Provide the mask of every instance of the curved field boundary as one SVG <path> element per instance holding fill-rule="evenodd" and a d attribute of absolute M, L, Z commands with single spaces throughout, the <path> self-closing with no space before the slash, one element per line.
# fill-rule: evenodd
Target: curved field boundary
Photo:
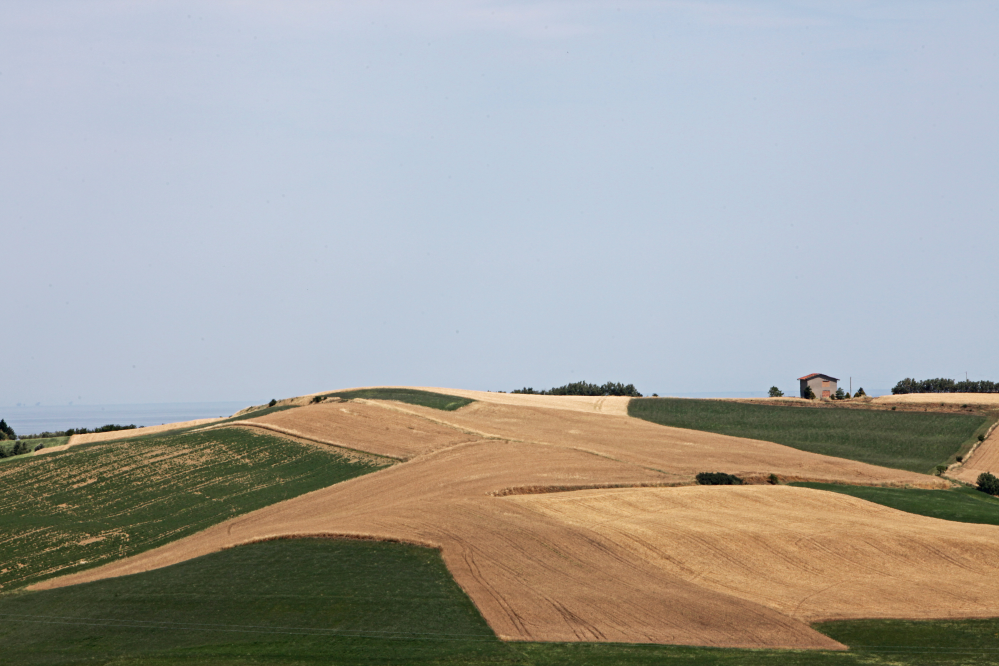
<path fill-rule="evenodd" d="M 317 445 L 326 450 L 331 450 L 336 453 L 351 461 L 360 461 L 369 462 L 381 465 L 392 464 L 403 461 L 405 459 L 386 455 L 380 455 L 357 449 L 350 448 L 318 439 L 297 434 L 293 431 L 262 423 L 245 421 L 240 423 L 224 424 L 205 428 L 204 431 L 220 430 L 230 428 L 236 429 L 263 430 L 287 440 L 310 445 Z"/>

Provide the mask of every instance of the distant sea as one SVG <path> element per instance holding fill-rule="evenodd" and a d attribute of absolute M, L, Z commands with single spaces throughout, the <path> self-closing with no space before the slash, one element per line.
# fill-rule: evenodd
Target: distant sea
<path fill-rule="evenodd" d="M 0 418 L 4 419 L 17 434 L 23 435 L 66 430 L 70 428 L 94 428 L 109 424 L 147 426 L 199 419 L 228 416 L 252 404 L 247 402 L 204 402 L 194 403 L 109 404 L 105 405 L 70 405 L 0 406 Z"/>

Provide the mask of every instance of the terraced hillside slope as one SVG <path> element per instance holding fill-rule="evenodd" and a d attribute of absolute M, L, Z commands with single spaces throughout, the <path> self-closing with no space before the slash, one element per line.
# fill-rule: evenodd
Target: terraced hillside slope
<path fill-rule="evenodd" d="M 48 588 L 150 570 L 236 545 L 289 536 L 354 536 L 407 542 L 439 548 L 448 568 L 500 637 L 512 640 L 648 642 L 743 647 L 839 648 L 843 646 L 807 626 L 812 620 L 847 617 L 973 617 L 999 613 L 999 528 L 947 522 L 903 513 L 838 494 L 794 487 L 679 487 L 701 471 L 723 471 L 761 480 L 774 473 L 784 479 L 942 488 L 948 482 L 935 477 L 814 454 L 771 443 L 662 426 L 624 416 L 560 407 L 511 405 L 474 398 L 479 401 L 452 412 L 376 400 L 302 407 L 258 419 L 314 438 L 372 447 L 392 447 L 406 462 L 253 512 L 160 548 L 100 568 L 34 586 Z M 349 424 L 364 424 L 352 441 Z"/>

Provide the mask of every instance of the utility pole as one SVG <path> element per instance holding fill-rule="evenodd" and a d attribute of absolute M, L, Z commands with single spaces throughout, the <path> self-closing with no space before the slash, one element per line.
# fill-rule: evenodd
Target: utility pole
<path fill-rule="evenodd" d="M 852 375 L 849 379 L 850 385 L 850 392 L 851 396 L 853 394 L 852 387 Z"/>

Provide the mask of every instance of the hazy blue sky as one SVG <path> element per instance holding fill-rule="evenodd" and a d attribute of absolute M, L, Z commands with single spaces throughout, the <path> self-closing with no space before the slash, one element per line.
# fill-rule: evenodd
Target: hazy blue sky
<path fill-rule="evenodd" d="M 999 3 L 950 1 L 418 2 L 207 2 L 5 0 L 0 6 L 0 288 L 2 308 L 0 405 L 241 400 L 249 402 L 355 385 L 414 384 L 502 390 L 580 380 L 633 382 L 646 393 L 793 389 L 800 374 L 823 371 L 868 387 L 889 387 L 904 376 L 999 379 L 996 257 L 999 240 Z"/>

